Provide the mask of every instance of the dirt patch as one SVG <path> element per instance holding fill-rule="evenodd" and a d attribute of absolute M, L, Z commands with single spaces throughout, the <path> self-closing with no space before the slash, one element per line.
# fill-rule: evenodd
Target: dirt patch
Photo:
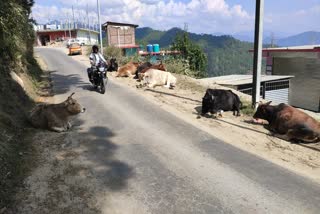
<path fill-rule="evenodd" d="M 89 213 L 98 213 L 97 206 L 97 200 L 93 194 L 98 191 L 95 180 L 91 174 L 90 168 L 79 164 L 83 161 L 80 158 L 81 149 L 74 149 L 79 146 L 73 142 L 69 133 L 60 134 L 47 131 L 40 131 L 33 138 L 33 144 L 37 147 L 38 153 L 37 162 L 37 166 L 30 175 L 24 182 L 25 188 L 16 196 L 19 203 L 15 208 L 11 209 L 9 213 L 28 213 L 32 214 L 55 213 Z"/>
<path fill-rule="evenodd" d="M 108 73 L 109 78 L 117 83 L 128 87 L 128 90 L 133 90 L 145 97 L 167 111 L 171 112 L 177 116 L 225 142 L 275 163 L 291 170 L 299 174 L 310 178 L 320 182 L 320 144 L 294 144 L 272 136 L 262 125 L 257 125 L 250 123 L 253 112 L 250 106 L 251 97 L 242 93 L 235 91 L 240 97 L 244 105 L 242 111 L 243 115 L 240 117 L 234 117 L 232 113 L 226 112 L 223 118 L 214 119 L 209 117 L 203 117 L 199 118 L 199 111 L 201 111 L 201 106 L 202 98 L 207 88 L 227 88 L 217 85 L 205 85 L 200 81 L 186 76 L 174 74 L 177 78 L 177 86 L 173 91 L 163 87 L 158 87 L 154 89 L 137 89 L 136 85 L 141 84 L 130 78 L 116 78 L 114 73 Z M 84 65 L 89 66 L 89 62 L 87 56 L 78 56 L 73 58 L 83 63 Z M 320 120 L 320 114 L 307 111 L 305 112 Z"/>

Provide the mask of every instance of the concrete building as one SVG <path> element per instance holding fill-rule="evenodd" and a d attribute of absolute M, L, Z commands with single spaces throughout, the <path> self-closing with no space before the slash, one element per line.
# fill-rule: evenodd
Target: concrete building
<path fill-rule="evenodd" d="M 64 41 L 73 38 L 77 39 L 82 43 L 90 45 L 93 44 L 98 44 L 99 32 L 96 31 L 91 29 L 80 28 L 70 29 L 63 25 L 58 25 L 55 27 L 52 25 L 38 25 L 40 26 L 35 26 L 36 38 L 36 44 L 42 46 L 44 46 L 53 42 L 60 41 Z"/>
<path fill-rule="evenodd" d="M 266 69 L 268 74 L 277 75 L 289 75 L 295 77 L 290 80 L 289 99 L 289 104 L 293 106 L 317 112 L 320 112 L 320 45 L 310 45 L 306 46 L 285 47 L 279 48 L 269 48 L 263 49 L 263 56 L 267 58 L 267 67 Z"/>

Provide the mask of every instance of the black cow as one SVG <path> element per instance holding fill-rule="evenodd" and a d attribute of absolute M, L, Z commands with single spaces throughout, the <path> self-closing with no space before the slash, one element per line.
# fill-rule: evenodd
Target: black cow
<path fill-rule="evenodd" d="M 146 62 L 141 65 L 139 66 L 138 67 L 136 71 L 134 79 L 139 79 L 139 76 L 138 76 L 141 71 L 152 66 L 153 65 L 149 62 Z"/>
<path fill-rule="evenodd" d="M 114 71 L 117 71 L 118 69 L 118 64 L 116 60 L 116 58 L 111 58 L 109 64 L 107 71 L 112 71 L 110 72 Z"/>
<path fill-rule="evenodd" d="M 234 93 L 230 90 L 216 89 L 207 89 L 207 90 L 204 97 L 203 96 L 202 107 L 202 115 L 203 115 L 209 112 L 213 114 L 215 114 L 221 110 L 226 111 L 233 111 L 233 115 L 240 116 L 240 107 L 242 106 L 242 102 L 240 101 L 239 96 Z M 237 112 L 237 114 L 234 113 Z"/>

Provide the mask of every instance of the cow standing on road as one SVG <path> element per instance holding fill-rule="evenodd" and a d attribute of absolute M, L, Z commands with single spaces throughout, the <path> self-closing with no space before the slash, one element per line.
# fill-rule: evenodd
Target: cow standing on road
<path fill-rule="evenodd" d="M 270 105 L 271 101 L 267 103 L 259 105 L 257 110 L 253 117 L 256 119 L 263 119 L 269 121 L 269 127 L 270 131 L 275 132 L 277 137 L 290 141 L 291 140 L 300 140 L 306 142 L 320 142 L 320 122 L 303 112 L 293 107 L 283 103 L 275 106 Z"/>
<path fill-rule="evenodd" d="M 226 111 L 233 111 L 233 115 L 240 116 L 240 108 L 242 105 L 242 101 L 241 103 L 240 99 L 237 94 L 233 93 L 231 90 L 215 89 L 207 89 L 207 90 L 204 97 L 203 96 L 202 107 L 202 115 L 204 115 L 209 112 L 214 115 L 215 115 L 219 112 Z"/>

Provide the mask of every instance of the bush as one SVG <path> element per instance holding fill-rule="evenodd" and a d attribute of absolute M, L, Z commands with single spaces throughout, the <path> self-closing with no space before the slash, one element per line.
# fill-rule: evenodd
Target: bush
<path fill-rule="evenodd" d="M 187 61 L 189 66 L 190 72 L 188 71 L 189 74 L 186 74 L 186 75 L 195 77 L 200 78 L 206 77 L 207 75 L 207 57 L 201 48 L 196 44 L 189 39 L 189 36 L 187 32 L 183 32 L 182 34 L 178 34 L 175 39 L 172 45 L 172 50 L 179 50 L 182 54 L 183 58 Z"/>
<path fill-rule="evenodd" d="M 113 46 L 109 46 L 105 48 L 104 49 L 104 56 L 108 57 L 106 58 L 110 58 L 112 57 L 120 60 L 123 56 L 122 55 L 122 50 L 120 48 Z"/>

